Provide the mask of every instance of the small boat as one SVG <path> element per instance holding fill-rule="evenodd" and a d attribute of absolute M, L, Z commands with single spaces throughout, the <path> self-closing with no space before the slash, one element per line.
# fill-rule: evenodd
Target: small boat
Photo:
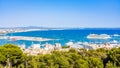
<path fill-rule="evenodd" d="M 113 43 L 120 43 L 116 40 L 112 40 L 114 41 L 110 41 Z"/>

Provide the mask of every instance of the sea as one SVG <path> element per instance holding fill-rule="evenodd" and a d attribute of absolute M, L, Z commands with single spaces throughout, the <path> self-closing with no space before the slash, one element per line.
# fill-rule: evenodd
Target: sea
<path fill-rule="evenodd" d="M 7 44 L 13 44 L 20 45 L 25 44 L 27 48 L 28 47 L 31 46 L 33 44 L 39 44 L 44 45 L 46 43 L 52 44 L 54 45 L 56 43 L 61 43 L 62 46 L 64 46 L 67 44 L 65 43 L 71 42 L 75 43 L 80 42 L 97 43 L 104 43 L 108 42 L 117 41 L 119 44 L 120 42 L 120 29 L 116 29 L 112 28 L 114 29 L 70 29 L 54 30 L 35 30 L 37 31 L 33 30 L 35 31 L 22 32 L 10 33 L 5 36 L 19 36 L 32 37 L 36 37 L 49 38 L 54 40 L 45 41 L 41 42 L 42 41 L 32 41 L 22 40 L 18 40 L 14 41 L 6 40 L 1 39 L 0 41 L 0 45 Z M 87 36 L 91 34 L 98 34 L 98 35 L 102 34 L 106 34 L 110 36 L 112 38 L 106 39 L 88 39 Z"/>

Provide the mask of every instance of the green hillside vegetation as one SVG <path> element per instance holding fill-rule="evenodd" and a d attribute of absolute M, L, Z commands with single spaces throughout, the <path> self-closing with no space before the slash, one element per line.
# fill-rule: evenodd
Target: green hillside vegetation
<path fill-rule="evenodd" d="M 5 68 L 3 67 L 10 68 L 120 68 L 120 48 L 116 48 L 109 50 L 102 49 L 92 50 L 81 49 L 78 51 L 74 49 L 70 49 L 68 52 L 54 51 L 53 50 L 52 54 L 39 55 L 35 56 L 28 56 L 22 52 L 18 46 L 11 44 L 6 44 L 2 46 L 0 46 L 0 68 Z"/>

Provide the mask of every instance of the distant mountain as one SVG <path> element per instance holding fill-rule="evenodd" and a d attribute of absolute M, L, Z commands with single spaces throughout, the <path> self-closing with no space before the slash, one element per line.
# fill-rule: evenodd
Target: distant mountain
<path fill-rule="evenodd" d="M 0 29 L 57 29 L 59 28 L 55 28 L 45 27 L 41 27 L 33 26 L 29 26 L 27 27 L 0 27 Z"/>
<path fill-rule="evenodd" d="M 120 28 L 67 28 L 70 30 L 120 30 Z"/>
<path fill-rule="evenodd" d="M 43 27 L 33 26 L 30 26 L 26 27 L 0 27 L 0 29 L 22 29 L 22 30 L 26 29 L 24 30 L 29 29 L 63 29 L 72 30 L 76 30 L 80 29 L 81 31 L 81 29 L 90 30 L 120 30 L 120 28 L 77 28 L 71 27 L 73 28 L 68 27 L 70 28 L 66 27 L 62 27 L 64 28 L 58 27 L 59 28 L 49 27 Z"/>

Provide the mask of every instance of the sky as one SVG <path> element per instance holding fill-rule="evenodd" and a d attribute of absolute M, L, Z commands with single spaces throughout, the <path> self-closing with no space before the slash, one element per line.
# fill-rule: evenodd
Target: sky
<path fill-rule="evenodd" d="M 120 0 L 0 0 L 0 27 L 19 27 L 32 26 L 49 27 L 94 27 L 102 27 L 106 28 L 113 27 L 113 28 L 120 27 Z"/>

